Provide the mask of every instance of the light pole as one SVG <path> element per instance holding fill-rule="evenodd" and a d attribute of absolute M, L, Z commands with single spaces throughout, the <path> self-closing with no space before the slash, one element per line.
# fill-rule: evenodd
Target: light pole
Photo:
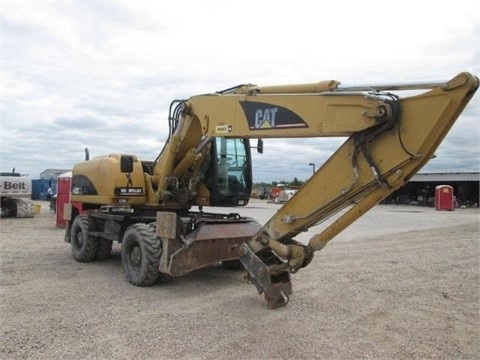
<path fill-rule="evenodd" d="M 313 172 L 314 175 L 315 173 L 315 164 L 313 163 L 309 163 L 310 166 L 312 166 Z"/>

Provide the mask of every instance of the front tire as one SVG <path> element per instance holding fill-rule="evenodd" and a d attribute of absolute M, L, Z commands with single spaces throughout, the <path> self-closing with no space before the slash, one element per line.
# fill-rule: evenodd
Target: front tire
<path fill-rule="evenodd" d="M 160 276 L 159 267 L 160 258 L 162 250 L 160 239 L 148 224 L 134 224 L 127 229 L 124 235 L 121 248 L 121 252 L 122 262 L 127 279 L 132 284 L 138 286 L 148 286 L 154 284 Z"/>
<path fill-rule="evenodd" d="M 98 248 L 98 243 L 94 237 L 87 235 L 88 227 L 88 217 L 84 215 L 78 215 L 74 220 L 70 232 L 70 240 L 72 251 L 73 256 L 76 261 L 83 262 L 89 262 L 94 260 L 96 256 Z"/>

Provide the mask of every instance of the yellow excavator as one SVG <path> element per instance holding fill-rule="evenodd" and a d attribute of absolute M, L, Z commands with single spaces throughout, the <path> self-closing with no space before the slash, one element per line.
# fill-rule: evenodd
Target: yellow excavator
<path fill-rule="evenodd" d="M 242 264 L 247 271 L 247 277 L 264 296 L 269 309 L 286 305 L 292 290 L 290 275 L 309 264 L 315 251 L 321 250 L 329 241 L 382 200 L 403 185 L 427 163 L 478 88 L 478 78 L 464 71 L 448 81 L 350 86 L 331 80 L 317 83 L 274 86 L 241 85 L 218 92 L 171 102 L 169 117 L 169 136 L 162 151 L 154 161 L 143 161 L 130 154 L 112 154 L 76 164 L 73 169 L 71 200 L 65 210 L 67 226 L 64 240 L 70 243 L 75 261 L 85 262 L 108 257 L 114 241 L 121 243 L 122 262 L 128 282 L 138 286 L 146 286 L 221 262 L 228 266 Z M 252 186 L 251 147 L 249 139 L 258 139 L 257 151 L 262 152 L 264 138 L 305 138 L 309 137 L 346 137 L 346 141 L 284 205 L 263 225 L 251 218 L 243 217 L 236 213 L 215 213 L 203 211 L 205 206 L 247 206 Z M 296 235 L 340 212 L 337 219 L 305 244 L 295 241 Z M 407 96 L 398 96 L 404 90 Z"/>

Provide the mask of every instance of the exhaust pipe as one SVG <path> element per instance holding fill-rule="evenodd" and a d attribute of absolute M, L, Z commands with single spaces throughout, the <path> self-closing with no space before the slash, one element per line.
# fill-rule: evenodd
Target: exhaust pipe
<path fill-rule="evenodd" d="M 89 152 L 88 148 L 85 148 L 85 160 L 88 161 L 89 159 Z"/>

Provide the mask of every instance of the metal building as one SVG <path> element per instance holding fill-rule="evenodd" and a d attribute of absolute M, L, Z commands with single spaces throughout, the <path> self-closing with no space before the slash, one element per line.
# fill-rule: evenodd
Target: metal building
<path fill-rule="evenodd" d="M 390 203 L 410 204 L 424 206 L 434 206 L 435 188 L 440 185 L 449 185 L 453 187 L 456 200 L 457 206 L 474 207 L 479 207 L 480 172 L 450 172 L 446 173 L 420 173 L 416 175 L 402 188 L 395 192 L 384 201 Z"/>
<path fill-rule="evenodd" d="M 47 169 L 40 173 L 40 179 L 45 180 L 57 180 L 58 176 L 67 172 L 71 170 L 68 169 Z"/>

